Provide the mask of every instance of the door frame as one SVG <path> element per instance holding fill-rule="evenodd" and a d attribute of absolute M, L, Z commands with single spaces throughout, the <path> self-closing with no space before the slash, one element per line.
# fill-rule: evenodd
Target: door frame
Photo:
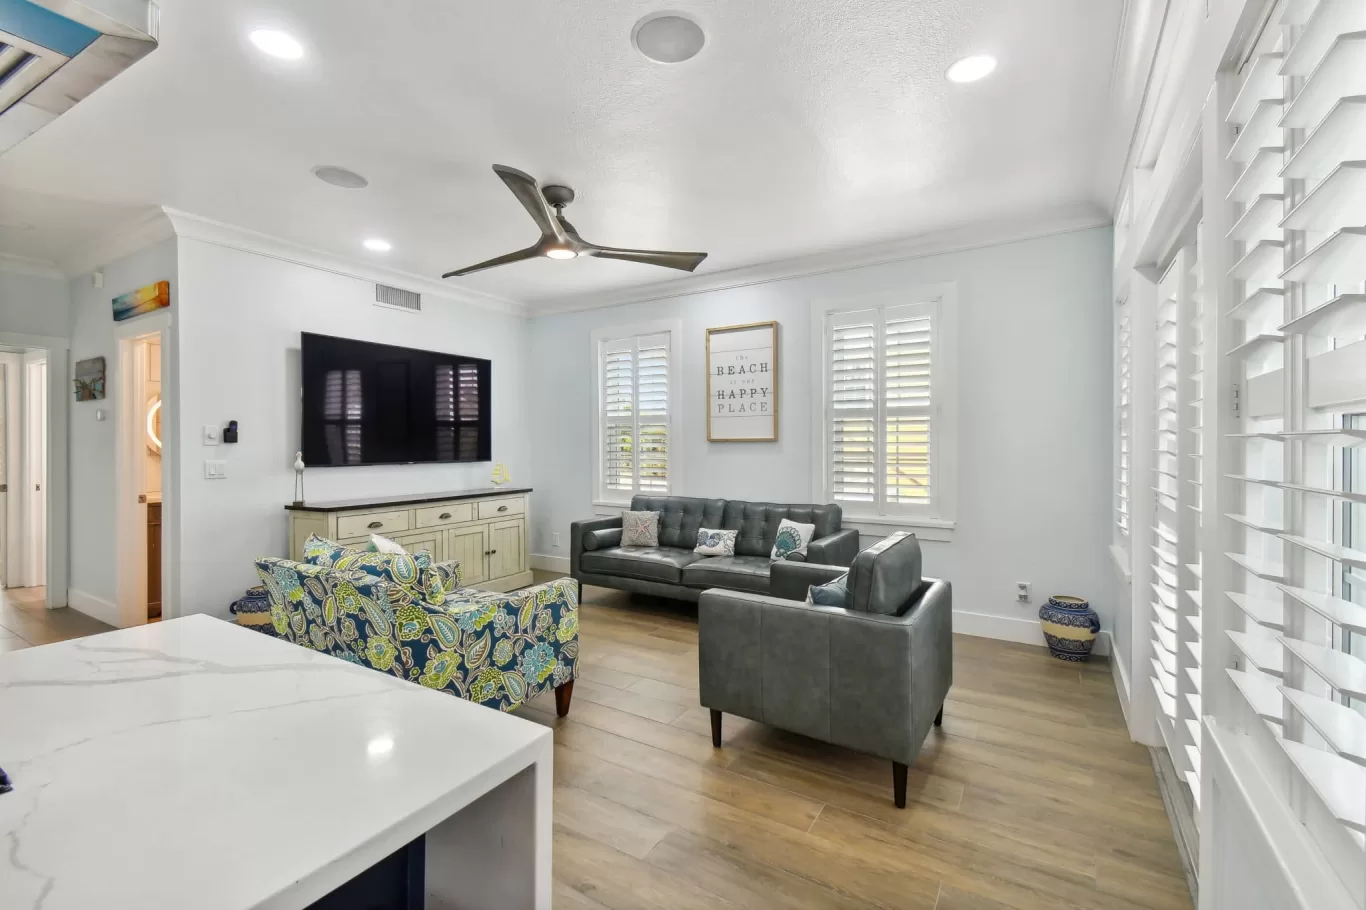
<path fill-rule="evenodd" d="M 53 336 L 0 332 L 0 344 L 11 347 L 43 349 L 47 352 L 47 373 L 48 399 L 47 426 L 46 577 L 39 580 L 46 587 L 45 604 L 48 608 L 66 606 L 68 596 L 69 565 L 68 462 L 68 395 L 63 393 L 67 383 L 70 339 Z M 23 556 L 15 554 L 15 546 L 22 547 L 22 516 L 15 517 L 15 509 L 12 505 L 9 511 L 11 538 L 11 565 L 22 564 Z"/>
<path fill-rule="evenodd" d="M 47 498 L 49 492 L 47 454 L 50 415 L 48 405 L 52 392 L 48 366 L 48 352 L 44 350 L 30 350 L 23 355 L 23 496 L 24 529 L 25 553 L 22 568 L 23 587 L 37 587 L 46 578 L 48 517 Z M 41 538 L 42 546 L 35 545 Z"/>
<path fill-rule="evenodd" d="M 0 353 L 0 372 L 4 377 L 0 408 L 4 413 L 0 444 L 5 447 L 0 474 L 0 485 L 6 486 L 6 492 L 0 492 L 0 527 L 4 528 L 0 536 L 0 589 L 18 581 L 11 571 L 19 572 L 23 563 L 23 536 L 21 532 L 23 517 L 21 490 L 23 457 L 22 446 L 22 405 L 21 392 L 23 371 L 21 353 L 5 351 Z"/>
<path fill-rule="evenodd" d="M 162 387 L 162 482 L 163 536 L 167 535 L 166 519 L 169 493 L 167 452 L 172 438 L 172 429 L 168 424 L 167 390 L 168 382 L 170 318 L 163 313 L 138 318 L 119 331 L 116 380 L 117 385 L 115 463 L 115 519 L 117 555 L 116 566 L 117 616 L 109 619 L 120 627 L 147 624 L 147 504 L 137 500 L 145 482 L 146 462 L 145 419 L 139 390 L 148 374 L 148 363 L 139 354 L 144 340 L 156 336 L 160 343 Z M 168 547 L 162 542 L 162 620 L 176 616 L 174 600 L 167 583 Z"/>

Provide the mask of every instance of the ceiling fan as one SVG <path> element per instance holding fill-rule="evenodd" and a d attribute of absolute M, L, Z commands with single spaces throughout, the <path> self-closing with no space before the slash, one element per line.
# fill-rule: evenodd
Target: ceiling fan
<path fill-rule="evenodd" d="M 563 216 L 563 209 L 575 199 L 574 190 L 564 186 L 550 185 L 540 188 L 534 178 L 519 170 L 501 165 L 493 165 L 493 169 L 522 204 L 541 231 L 541 239 L 530 247 L 444 274 L 443 278 L 464 276 L 490 268 L 539 257 L 564 260 L 587 256 L 642 263 L 692 272 L 706 257 L 707 253 L 637 250 L 606 247 L 586 242 Z"/>

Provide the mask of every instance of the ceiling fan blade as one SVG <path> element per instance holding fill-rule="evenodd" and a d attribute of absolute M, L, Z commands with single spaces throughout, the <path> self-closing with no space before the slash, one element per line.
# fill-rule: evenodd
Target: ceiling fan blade
<path fill-rule="evenodd" d="M 591 245 L 585 252 L 594 256 L 663 267 L 692 272 L 707 258 L 708 253 L 637 250 L 609 248 Z"/>
<path fill-rule="evenodd" d="M 442 278 L 458 277 L 467 275 L 484 270 L 512 263 L 539 257 L 540 253 L 540 244 L 497 257 L 468 267 L 443 274 Z"/>
<path fill-rule="evenodd" d="M 552 237 L 560 241 L 565 239 L 563 231 L 533 177 L 515 168 L 494 164 L 493 169 L 517 198 L 535 222 L 544 237 Z"/>

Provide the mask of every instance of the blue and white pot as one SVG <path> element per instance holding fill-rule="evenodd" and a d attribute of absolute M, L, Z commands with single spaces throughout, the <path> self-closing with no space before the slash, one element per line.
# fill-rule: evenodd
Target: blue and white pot
<path fill-rule="evenodd" d="M 1085 600 L 1074 596 L 1058 595 L 1051 597 L 1039 610 L 1042 629 L 1051 654 L 1061 660 L 1083 662 L 1088 660 L 1100 627 L 1098 615 Z"/>

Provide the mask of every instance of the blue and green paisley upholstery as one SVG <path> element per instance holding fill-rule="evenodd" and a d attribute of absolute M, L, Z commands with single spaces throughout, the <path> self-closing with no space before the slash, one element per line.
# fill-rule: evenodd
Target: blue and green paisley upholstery
<path fill-rule="evenodd" d="M 256 568 L 269 597 L 273 628 L 294 643 L 367 667 L 505 711 L 575 678 L 578 672 L 578 584 L 571 579 L 562 579 L 505 595 L 455 587 L 441 607 L 409 596 L 400 586 L 362 570 L 312 565 L 274 558 L 258 559 Z M 458 583 L 458 566 L 447 564 L 435 571 Z"/>
<path fill-rule="evenodd" d="M 421 600 L 440 606 L 447 596 L 459 588 L 459 563 L 451 562 L 438 568 L 432 563 L 431 554 L 424 550 L 415 554 L 399 553 L 382 553 L 372 550 L 347 547 L 316 535 L 310 535 L 304 546 L 305 563 L 342 570 L 359 570 L 387 581 L 401 589 L 394 597 L 395 601 L 411 602 Z"/>

